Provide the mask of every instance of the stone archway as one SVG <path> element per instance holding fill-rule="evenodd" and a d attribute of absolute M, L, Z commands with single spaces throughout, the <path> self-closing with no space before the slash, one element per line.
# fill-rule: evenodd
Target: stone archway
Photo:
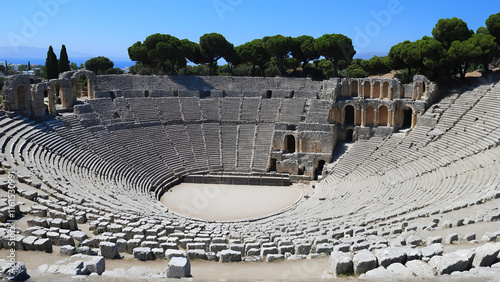
<path fill-rule="evenodd" d="M 411 128 L 412 126 L 412 121 L 413 111 L 411 108 L 407 107 L 403 109 L 403 122 L 402 127 L 405 128 Z"/>
<path fill-rule="evenodd" d="M 381 98 L 389 98 L 389 82 L 384 82 L 382 86 L 382 91 L 380 99 Z"/>
<path fill-rule="evenodd" d="M 55 103 L 57 105 L 59 105 L 63 104 L 64 94 L 64 92 L 63 88 L 59 82 L 56 82 L 53 87 L 54 94 L 53 92 Z"/>
<path fill-rule="evenodd" d="M 89 85 L 89 81 L 90 81 L 87 75 L 83 74 L 82 74 L 77 77 L 77 79 L 72 80 L 73 98 L 75 99 L 83 97 L 90 97 L 89 92 L 90 90 Z"/>
<path fill-rule="evenodd" d="M 380 82 L 378 81 L 374 83 L 373 90 L 373 98 L 381 98 L 380 95 Z"/>
<path fill-rule="evenodd" d="M 364 82 L 363 95 L 364 93 L 363 97 L 366 98 L 370 98 L 371 96 L 371 85 L 369 81 L 366 81 Z"/>
<path fill-rule="evenodd" d="M 373 126 L 375 123 L 375 111 L 373 106 L 368 106 L 366 109 L 365 118 L 365 122 L 366 126 Z"/>
<path fill-rule="evenodd" d="M 71 77 L 73 96 L 75 98 L 80 95 L 86 96 L 90 99 L 94 99 L 94 83 L 96 76 L 92 71 L 84 70 L 80 70 L 75 72 L 74 72 Z M 84 84 L 85 82 L 86 80 L 86 87 L 82 87 L 76 84 Z"/>
<path fill-rule="evenodd" d="M 355 81 L 351 81 L 350 90 L 351 90 L 349 94 L 350 94 L 349 96 L 353 97 L 357 97 L 358 95 L 358 81 L 354 80 Z"/>
<path fill-rule="evenodd" d="M 344 109 L 344 123 L 347 124 L 354 124 L 355 109 L 354 108 L 352 105 L 347 105 Z"/>
<path fill-rule="evenodd" d="M 388 108 L 385 106 L 381 106 L 379 109 L 379 120 L 378 125 L 381 126 L 387 126 L 388 124 L 388 119 L 389 117 L 388 112 Z"/>

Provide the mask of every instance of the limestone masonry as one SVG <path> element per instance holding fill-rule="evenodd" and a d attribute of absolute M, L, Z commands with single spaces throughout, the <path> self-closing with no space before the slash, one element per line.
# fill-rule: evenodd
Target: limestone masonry
<path fill-rule="evenodd" d="M 317 179 L 326 163 L 331 161 L 337 141 L 367 139 L 375 134 L 385 136 L 402 127 L 414 127 L 419 117 L 437 95 L 437 86 L 422 76 L 415 76 L 413 84 L 403 85 L 396 79 L 333 79 L 322 81 L 313 81 L 307 78 L 293 78 L 166 76 L 97 75 L 87 70 L 63 72 L 58 79 L 31 85 L 28 76 L 12 76 L 8 78 L 3 89 L 5 109 L 36 118 L 74 109 L 75 117 L 91 130 L 118 130 L 132 127 L 136 128 L 162 124 L 168 127 L 184 126 L 188 135 L 216 126 L 222 154 L 221 160 L 215 160 L 201 152 L 205 160 L 211 162 L 204 169 L 192 171 L 188 174 L 222 171 L 227 172 L 258 173 L 272 171 L 289 174 L 292 180 L 304 180 Z M 83 104 L 77 98 L 76 80 L 85 75 L 88 85 L 87 95 L 90 100 Z M 200 136 L 204 140 L 192 140 L 194 148 L 206 143 L 206 136 Z M 162 191 L 169 185 L 157 184 L 151 190 Z M 198 156 L 194 156 L 194 160 L 184 160 L 186 166 L 197 163 Z M 190 177 L 191 181 L 203 181 L 203 179 Z M 175 178 L 181 177 L 171 168 Z M 235 143 L 228 149 L 227 141 Z M 57 97 L 60 97 L 61 104 L 57 106 Z M 228 150 L 234 151 L 231 157 Z M 216 155 L 221 152 L 208 152 Z"/>
<path fill-rule="evenodd" d="M 14 265 L 0 258 L 1 278 L 26 277 L 67 280 L 76 275 L 100 275 L 133 280 L 166 277 L 191 277 L 203 280 L 200 269 L 207 266 L 217 273 L 221 266 L 203 261 L 231 263 L 260 261 L 278 267 L 288 263 L 280 260 L 306 260 L 293 263 L 287 276 L 304 280 L 358 275 L 359 279 L 421 279 L 496 280 L 500 273 L 500 120 L 500 78 L 494 75 L 474 80 L 472 84 L 439 94 L 436 85 L 422 76 L 415 76 L 413 84 L 403 85 L 396 79 L 335 79 L 316 81 L 304 78 L 276 78 L 112 75 L 97 76 L 86 70 L 62 73 L 58 79 L 31 85 L 29 76 L 8 76 L 2 91 L 5 111 L 0 111 L 0 246 L 4 255 L 13 249 L 18 257 L 39 256 L 45 260 L 33 270 L 19 261 Z M 294 182 L 308 192 L 293 204 L 274 213 L 252 218 L 224 221 L 195 218 L 173 212 L 157 199 L 181 182 L 287 186 Z M 208 199 L 196 195 L 182 204 L 195 209 Z M 111 269 L 112 260 L 124 259 L 119 265 L 130 269 Z M 163 270 L 148 270 L 148 266 L 164 261 Z M 212 198 L 221 194 L 210 190 Z"/>

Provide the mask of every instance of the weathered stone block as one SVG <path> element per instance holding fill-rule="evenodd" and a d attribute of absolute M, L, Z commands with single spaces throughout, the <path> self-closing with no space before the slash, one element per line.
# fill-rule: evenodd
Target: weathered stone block
<path fill-rule="evenodd" d="M 104 258 L 111 259 L 119 259 L 120 257 L 120 255 L 119 255 L 116 243 L 108 242 L 100 242 L 100 248 L 101 254 Z"/>
<path fill-rule="evenodd" d="M 333 274 L 337 276 L 342 275 L 350 275 L 354 273 L 353 264 L 353 254 L 334 250 L 330 256 L 329 261 L 329 273 Z"/>
<path fill-rule="evenodd" d="M 191 275 L 190 260 L 184 257 L 174 257 L 169 261 L 167 269 L 165 270 L 167 279 L 168 278 L 177 278 L 190 277 Z"/>
<path fill-rule="evenodd" d="M 446 236 L 445 241 L 444 243 L 447 244 L 452 244 L 457 241 L 458 241 L 459 238 L 457 233 L 451 233 Z"/>
<path fill-rule="evenodd" d="M 435 272 L 433 268 L 426 263 L 422 261 L 418 260 L 411 260 L 413 261 L 409 261 L 404 265 L 418 278 L 432 278 L 435 276 Z"/>
<path fill-rule="evenodd" d="M 96 273 L 99 275 L 101 275 L 105 270 L 105 261 L 104 257 L 100 256 L 94 258 L 93 259 L 86 263 L 86 268 L 92 273 Z"/>
<path fill-rule="evenodd" d="M 69 245 L 66 245 L 61 247 L 59 252 L 61 253 L 59 254 L 71 256 L 75 254 L 75 249 L 77 249 L 73 246 Z"/>
<path fill-rule="evenodd" d="M 308 255 L 310 253 L 311 249 L 311 245 L 309 244 L 299 244 L 295 246 L 295 254 L 300 255 Z"/>
<path fill-rule="evenodd" d="M 436 256 L 432 257 L 428 263 L 431 266 L 436 270 L 437 274 L 441 275 L 446 274 L 450 274 L 455 271 L 464 271 L 469 269 L 472 265 L 472 261 L 474 257 L 474 253 L 470 250 L 461 250 L 450 253 L 441 256 Z"/>
<path fill-rule="evenodd" d="M 444 247 L 443 245 L 439 243 L 436 243 L 429 246 L 425 247 L 420 250 L 423 257 L 426 257 L 431 258 L 434 256 L 438 256 L 442 255 L 444 251 Z"/>
<path fill-rule="evenodd" d="M 488 267 L 495 263 L 497 261 L 499 252 L 500 252 L 500 243 L 492 244 L 493 243 L 488 243 L 484 245 L 479 247 L 475 249 L 475 254 L 472 265 L 476 268 L 481 267 Z"/>
<path fill-rule="evenodd" d="M 152 248 L 144 247 L 137 247 L 133 249 L 133 254 L 135 259 L 142 260 L 140 261 L 154 260 L 154 255 L 151 249 Z"/>
<path fill-rule="evenodd" d="M 220 262 L 224 263 L 231 262 L 237 262 L 241 261 L 241 252 L 230 250 L 224 250 L 220 252 Z"/>
<path fill-rule="evenodd" d="M 205 250 L 199 249 L 192 249 L 194 250 L 189 250 L 187 251 L 187 255 L 190 260 L 195 259 L 199 259 L 206 260 L 207 258 L 207 256 Z"/>
<path fill-rule="evenodd" d="M 48 253 L 52 253 L 53 249 L 50 239 L 46 238 L 40 238 L 42 239 L 37 239 L 34 243 L 34 249 L 38 251 L 42 251 Z"/>
<path fill-rule="evenodd" d="M 34 244 L 35 242 L 38 238 L 35 236 L 28 236 L 24 238 L 23 238 L 22 242 L 26 251 L 31 251 L 35 250 Z"/>
<path fill-rule="evenodd" d="M 264 257 L 265 256 L 269 254 L 277 254 L 279 253 L 278 248 L 274 247 L 269 247 L 271 248 L 262 248 L 261 251 L 260 255 Z"/>
<path fill-rule="evenodd" d="M 269 262 L 279 261 L 284 260 L 284 255 L 282 254 L 270 254 L 266 256 L 266 261 Z"/>
<path fill-rule="evenodd" d="M 187 252 L 182 250 L 175 250 L 169 249 L 165 251 L 165 258 L 170 259 L 174 257 L 187 257 Z"/>
<path fill-rule="evenodd" d="M 362 250 L 360 251 L 355 253 L 352 260 L 353 264 L 354 274 L 359 275 L 365 273 L 370 270 L 377 268 L 378 264 L 377 262 L 377 258 L 371 252 L 367 250 Z"/>
<path fill-rule="evenodd" d="M 213 252 L 217 253 L 223 250 L 227 250 L 228 248 L 227 244 L 217 243 L 211 243 L 209 247 L 210 251 Z"/>
<path fill-rule="evenodd" d="M 406 261 L 406 255 L 405 248 L 401 247 L 388 247 L 390 248 L 383 249 L 379 249 L 375 250 L 375 254 L 378 260 L 379 265 L 386 267 L 394 263 L 399 263 L 404 264 Z"/>

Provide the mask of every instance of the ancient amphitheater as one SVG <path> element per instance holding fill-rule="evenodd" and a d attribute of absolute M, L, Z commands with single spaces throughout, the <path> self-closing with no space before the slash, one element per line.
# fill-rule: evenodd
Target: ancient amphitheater
<path fill-rule="evenodd" d="M 27 270 L 35 278 L 82 274 L 134 277 L 132 272 L 120 272 L 108 266 L 126 260 L 128 269 L 142 261 L 164 259 L 163 268 L 170 277 L 185 275 L 191 259 L 193 278 L 208 278 L 196 268 L 203 268 L 204 260 L 221 262 L 256 261 L 249 264 L 291 264 L 300 259 L 320 262 L 321 266 L 300 279 L 354 275 L 364 278 L 431 278 L 438 274 L 448 277 L 498 277 L 500 243 L 494 243 L 500 235 L 499 184 L 500 116 L 496 102 L 500 102 L 500 87 L 495 80 L 478 79 L 474 85 L 443 93 L 424 76 L 416 76 L 412 84 L 403 85 L 396 79 L 334 79 L 319 81 L 301 78 L 197 77 L 167 76 L 96 76 L 86 70 L 62 73 L 58 79 L 32 85 L 28 76 L 9 76 L 3 89 L 5 110 L 0 117 L 0 134 L 2 174 L 2 245 L 7 248 L 14 246 L 20 262 L 26 253 L 43 255 L 47 260 Z M 312 192 L 269 214 L 222 221 L 190 216 L 166 207 L 159 200 L 180 183 L 248 185 L 281 186 L 297 185 L 310 187 Z M 85 99 L 76 99 L 75 80 L 85 75 L 89 86 Z M 14 207 L 9 196 L 14 189 L 17 196 Z M 196 209 L 195 198 L 184 204 Z M 165 277 L 165 273 L 151 273 L 149 277 Z M 57 90 L 62 103 L 55 103 Z M 236 269 L 245 263 L 230 264 Z M 232 278 L 219 273 L 218 278 Z M 259 207 L 259 198 L 252 205 Z M 278 275 L 270 278 L 291 278 Z"/>

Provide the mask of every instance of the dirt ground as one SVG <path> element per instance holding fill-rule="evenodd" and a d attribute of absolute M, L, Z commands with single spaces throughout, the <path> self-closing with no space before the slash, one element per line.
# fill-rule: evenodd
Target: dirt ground
<path fill-rule="evenodd" d="M 250 218 L 262 216 L 274 213 L 286 208 L 298 201 L 305 195 L 310 195 L 312 191 L 309 185 L 295 184 L 286 187 L 268 186 L 256 186 L 240 185 L 200 184 L 181 183 L 164 194 L 160 201 L 171 210 L 177 213 L 191 217 L 211 220 L 226 221 Z"/>
<path fill-rule="evenodd" d="M 218 262 L 213 262 L 197 260 L 191 260 L 191 269 L 192 279 L 196 281 L 204 281 L 245 280 L 255 280 L 266 281 L 275 280 L 310 281 L 318 280 L 326 278 L 333 278 L 333 276 L 327 273 L 328 267 L 328 257 L 323 258 L 307 259 L 291 261 L 269 262 L 247 262 L 229 263 L 225 264 Z M 101 277 L 89 276 L 90 277 L 82 276 L 75 280 L 105 281 L 136 281 L 143 274 L 143 281 L 157 281 L 150 275 L 165 275 L 164 272 L 168 264 L 168 260 L 158 260 L 142 262 L 129 257 L 118 260 L 106 260 L 106 271 L 121 269 L 130 273 L 129 279 L 111 277 L 104 273 Z M 47 263 L 52 264 L 61 263 L 70 257 L 57 254 L 48 254 L 40 252 L 20 251 L 15 253 L 17 261 L 24 262 L 28 270 L 28 274 L 33 278 L 29 281 L 65 281 L 70 279 L 70 275 L 39 273 L 36 270 L 39 266 Z M 5 249 L 0 250 L 0 258 L 7 258 L 9 251 Z"/>

